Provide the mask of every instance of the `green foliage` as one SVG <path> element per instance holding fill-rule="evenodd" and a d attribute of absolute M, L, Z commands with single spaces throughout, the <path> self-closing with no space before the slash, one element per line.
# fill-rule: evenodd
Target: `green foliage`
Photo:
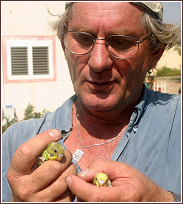
<path fill-rule="evenodd" d="M 4 133 L 8 127 L 17 122 L 18 122 L 17 118 L 15 118 L 11 120 L 10 119 L 9 117 L 5 117 L 4 119 L 6 120 L 6 124 L 3 126 L 2 127 L 2 133 Z"/>
<path fill-rule="evenodd" d="M 27 120 L 31 118 L 37 119 L 42 118 L 46 111 L 45 109 L 41 112 L 43 113 L 39 112 L 35 112 L 34 110 L 35 106 L 34 106 L 29 103 L 27 107 L 24 112 L 24 116 L 23 120 Z"/>
<path fill-rule="evenodd" d="M 45 113 L 49 111 L 46 111 L 45 109 L 41 112 L 35 112 L 34 110 L 35 106 L 34 106 L 29 103 L 27 107 L 24 112 L 24 116 L 23 120 L 27 120 L 31 118 L 37 119 L 42 118 Z M 6 124 L 3 126 L 2 127 L 2 133 L 4 133 L 7 128 L 13 124 L 17 122 L 18 122 L 17 118 L 15 118 L 11 120 L 10 119 L 6 117 L 5 120 L 6 120 Z"/>
<path fill-rule="evenodd" d="M 176 76 L 181 75 L 181 70 L 177 69 L 173 68 L 175 69 L 168 68 L 165 66 L 163 67 L 162 68 L 157 70 L 157 76 Z"/>

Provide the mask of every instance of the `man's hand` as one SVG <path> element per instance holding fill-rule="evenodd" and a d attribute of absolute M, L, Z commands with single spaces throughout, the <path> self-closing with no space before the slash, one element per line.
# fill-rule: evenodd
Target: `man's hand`
<path fill-rule="evenodd" d="M 128 165 L 121 162 L 106 160 L 98 159 L 91 163 L 87 169 L 82 172 L 77 176 L 73 175 L 66 177 L 66 182 L 73 194 L 77 195 L 79 199 L 83 201 L 92 202 L 162 202 L 173 202 L 173 198 L 172 194 L 166 191 L 159 187 L 154 183 L 147 177 L 140 172 Z M 103 172 L 107 174 L 112 183 L 112 187 L 98 187 L 93 185 L 92 181 L 94 177 L 98 172 Z"/>
<path fill-rule="evenodd" d="M 7 177 L 12 190 L 13 197 L 12 201 L 31 202 L 54 202 L 52 201 L 68 202 L 73 201 L 75 196 L 71 192 L 68 188 L 65 180 L 66 175 L 72 174 L 76 175 L 77 171 L 77 167 L 71 163 L 72 157 L 71 153 L 66 149 L 65 154 L 61 162 L 55 161 L 48 161 L 44 162 L 41 166 L 36 169 L 33 168 L 36 158 L 47 146 L 51 142 L 57 141 L 61 138 L 61 134 L 58 130 L 54 129 L 42 133 L 34 137 L 25 143 L 20 146 L 17 150 L 14 155 L 9 169 L 7 173 Z"/>

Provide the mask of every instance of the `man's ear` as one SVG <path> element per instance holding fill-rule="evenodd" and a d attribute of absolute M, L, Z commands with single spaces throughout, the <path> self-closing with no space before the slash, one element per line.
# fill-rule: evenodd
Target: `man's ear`
<path fill-rule="evenodd" d="M 160 59 L 163 54 L 165 49 L 159 48 L 161 49 L 159 49 L 156 51 L 152 53 L 152 62 L 150 66 L 148 71 L 149 71 L 154 68 L 155 68 L 155 67 L 157 63 Z"/>

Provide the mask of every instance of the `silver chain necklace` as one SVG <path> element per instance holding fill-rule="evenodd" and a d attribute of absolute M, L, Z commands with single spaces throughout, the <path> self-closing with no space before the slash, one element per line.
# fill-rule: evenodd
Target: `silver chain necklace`
<path fill-rule="evenodd" d="M 84 154 L 83 150 L 84 148 L 88 148 L 90 147 L 103 145 L 111 142 L 120 136 L 126 129 L 125 127 L 116 137 L 115 137 L 111 139 L 106 142 L 98 144 L 88 145 L 90 146 L 85 146 L 83 145 L 80 137 L 79 128 L 79 121 L 77 117 L 77 114 L 76 116 L 77 126 L 78 136 L 81 146 L 82 146 L 81 149 L 77 149 L 73 155 L 73 159 L 76 161 L 79 161 L 83 155 Z"/>

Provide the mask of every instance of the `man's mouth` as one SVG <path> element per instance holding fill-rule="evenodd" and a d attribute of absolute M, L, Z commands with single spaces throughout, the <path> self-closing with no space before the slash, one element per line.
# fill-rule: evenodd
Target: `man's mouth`
<path fill-rule="evenodd" d="M 88 81 L 88 83 L 87 81 L 88 85 L 91 89 L 98 90 L 107 90 L 111 88 L 114 84 L 115 82 L 114 81 L 104 82 L 98 82 Z"/>

